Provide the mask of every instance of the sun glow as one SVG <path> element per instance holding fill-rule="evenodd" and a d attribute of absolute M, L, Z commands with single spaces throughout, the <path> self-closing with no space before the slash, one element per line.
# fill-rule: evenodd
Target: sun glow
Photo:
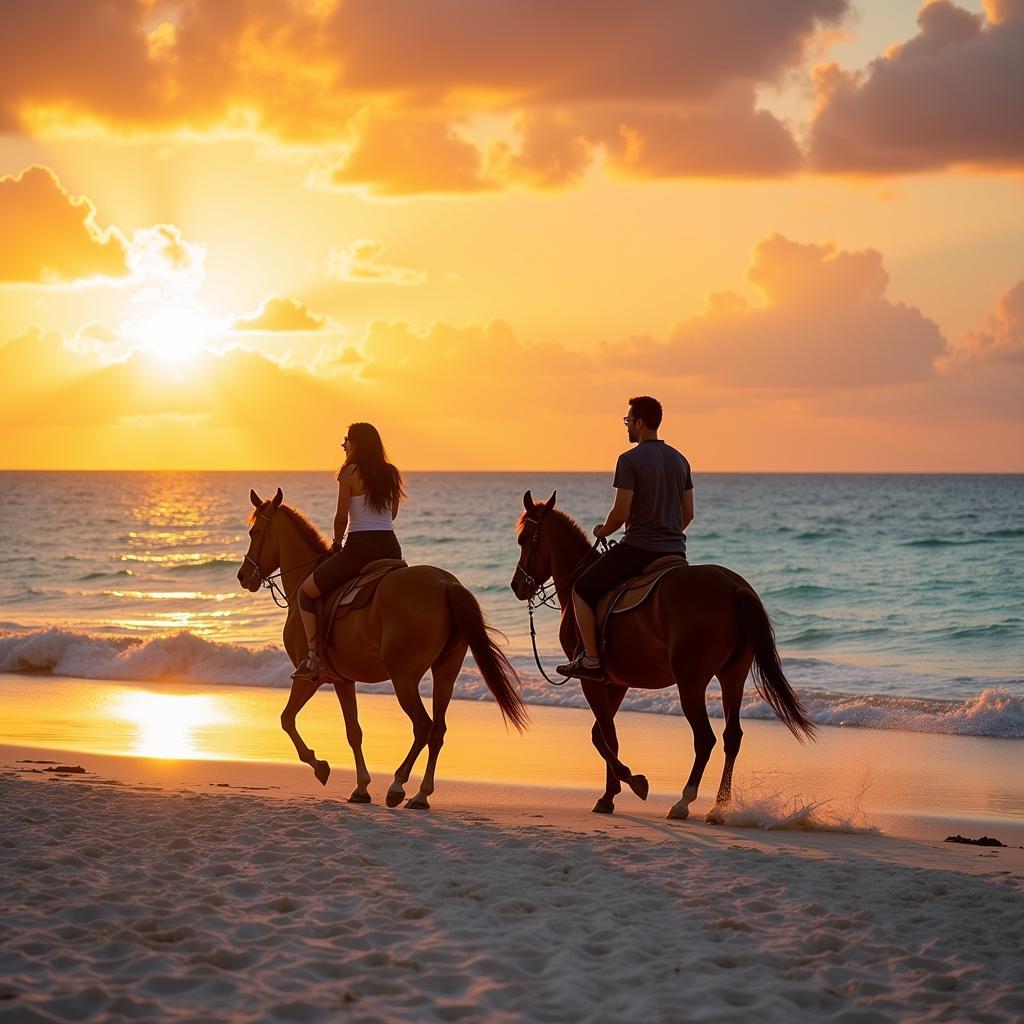
<path fill-rule="evenodd" d="M 177 364 L 186 362 L 203 350 L 221 326 L 200 310 L 186 305 L 162 304 L 148 310 L 137 318 L 126 322 L 122 328 L 122 334 L 135 345 L 138 350 L 153 354 L 163 362 Z"/>
<path fill-rule="evenodd" d="M 213 697 L 206 695 L 161 694 L 138 690 L 119 695 L 111 715 L 128 722 L 136 730 L 128 752 L 143 757 L 180 759 L 196 758 L 203 755 L 203 748 L 197 735 L 199 729 L 226 721 L 223 709 Z"/>

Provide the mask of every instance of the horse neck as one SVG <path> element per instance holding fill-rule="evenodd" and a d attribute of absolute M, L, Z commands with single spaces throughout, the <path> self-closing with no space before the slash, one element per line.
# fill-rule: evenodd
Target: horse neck
<path fill-rule="evenodd" d="M 275 525 L 277 529 L 281 571 L 281 585 L 286 595 L 290 597 L 314 569 L 316 560 L 321 553 L 312 546 L 306 537 L 302 535 L 287 513 L 275 516 Z"/>
<path fill-rule="evenodd" d="M 564 612 L 571 614 L 572 604 L 571 594 L 573 585 L 579 573 L 587 563 L 597 557 L 596 553 L 586 542 L 572 531 L 564 530 L 564 536 L 558 538 L 558 543 L 552 545 L 551 563 L 552 567 L 552 577 L 559 603 Z"/>

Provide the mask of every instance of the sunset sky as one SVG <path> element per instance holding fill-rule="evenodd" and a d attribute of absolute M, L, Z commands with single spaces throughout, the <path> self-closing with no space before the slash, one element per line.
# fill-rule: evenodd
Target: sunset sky
<path fill-rule="evenodd" d="M 689 456 L 696 470 L 1024 471 L 1024 0 L 701 0 L 180 0 L 0 1 L 0 468 L 331 469 L 347 423 L 367 419 L 379 425 L 394 459 L 406 469 L 606 469 L 626 444 L 621 419 L 629 394 L 654 393 L 667 408 L 663 435 Z"/>

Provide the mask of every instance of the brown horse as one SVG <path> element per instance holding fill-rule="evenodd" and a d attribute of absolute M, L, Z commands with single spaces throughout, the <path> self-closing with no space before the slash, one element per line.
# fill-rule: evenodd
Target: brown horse
<path fill-rule="evenodd" d="M 693 730 L 695 759 L 681 797 L 668 812 L 669 819 L 686 819 L 716 740 L 706 709 L 705 692 L 713 676 L 719 679 L 725 716 L 724 745 L 726 760 L 716 803 L 706 820 L 720 823 L 731 798 L 732 775 L 742 736 L 739 717 L 745 681 L 753 665 L 755 688 L 797 738 L 813 737 L 814 728 L 783 673 L 770 622 L 759 597 L 743 578 L 720 565 L 680 566 L 663 577 L 651 597 L 634 612 L 613 616 L 603 635 L 603 660 L 608 682 L 582 680 L 582 690 L 596 718 L 591 740 L 606 763 L 606 791 L 592 810 L 611 814 L 623 780 L 642 800 L 647 798 L 648 782 L 619 760 L 614 717 L 629 687 L 659 689 L 674 685 L 678 688 L 683 712 Z M 551 577 L 562 612 L 560 643 L 567 657 L 572 657 L 579 644 L 571 594 L 575 579 L 599 556 L 577 523 L 555 507 L 555 493 L 544 503 L 535 503 L 527 490 L 518 527 L 520 556 L 511 585 L 517 599 L 530 600 Z"/>
<path fill-rule="evenodd" d="M 475 597 L 451 574 L 433 566 L 419 565 L 393 570 L 380 583 L 370 604 L 335 623 L 326 648 L 333 668 L 343 677 L 333 684 L 343 712 L 347 736 L 355 758 L 357 784 L 349 802 L 369 803 L 369 774 L 361 751 L 362 734 L 357 715 L 355 680 L 374 683 L 391 680 L 400 705 L 413 723 L 413 743 L 387 792 L 386 805 L 395 808 L 405 797 L 404 787 L 424 746 L 428 747 L 428 761 L 418 793 L 405 806 L 425 810 L 434 788 L 435 769 L 446 731 L 445 715 L 468 648 L 505 718 L 521 731 L 527 723 L 527 712 L 518 692 L 519 678 L 492 637 Z M 252 490 L 250 496 L 255 511 L 250 518 L 250 544 L 237 577 L 243 587 L 255 593 L 279 568 L 289 610 L 284 630 L 285 649 L 296 666 L 306 652 L 305 636 L 293 596 L 313 567 L 329 553 L 326 541 L 300 512 L 282 503 L 283 493 L 279 487 L 274 498 L 264 501 Z M 311 765 L 318 780 L 325 785 L 331 769 L 303 741 L 296 728 L 296 715 L 319 688 L 317 681 L 293 680 L 289 699 L 280 719 L 283 728 L 292 739 L 300 760 Z M 429 668 L 433 679 L 433 718 L 428 715 L 419 693 L 419 683 Z"/>

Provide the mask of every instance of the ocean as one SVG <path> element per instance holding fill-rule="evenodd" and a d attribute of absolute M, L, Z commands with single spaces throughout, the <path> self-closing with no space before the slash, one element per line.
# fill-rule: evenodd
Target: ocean
<path fill-rule="evenodd" d="M 743 575 L 759 592 L 773 621 L 786 672 L 818 724 L 1023 739 L 1024 728 L 1024 475 L 697 474 L 694 522 L 688 532 L 689 561 L 723 563 Z M 281 485 L 287 503 L 297 506 L 329 532 L 337 492 L 333 473 L 210 472 L 0 472 L 0 671 L 127 681 L 287 687 L 290 667 L 281 647 L 282 612 L 264 590 L 254 595 L 240 589 L 235 576 L 247 544 L 250 487 L 268 497 Z M 491 623 L 504 631 L 529 704 L 586 706 L 576 683 L 550 688 L 533 666 L 526 609 L 508 589 L 518 554 L 513 528 L 527 487 L 540 499 L 557 489 L 559 505 L 588 529 L 603 518 L 612 497 L 609 473 L 409 473 L 409 499 L 395 524 L 407 559 L 448 568 L 477 595 Z M 678 715 L 676 691 L 631 691 L 623 708 Z M 543 609 L 538 613 L 541 655 L 550 670 L 561 652 L 556 648 L 557 614 Z M 455 697 L 490 700 L 469 658 Z M 744 716 L 773 717 L 748 684 Z M 714 682 L 708 693 L 711 715 L 721 714 Z"/>

